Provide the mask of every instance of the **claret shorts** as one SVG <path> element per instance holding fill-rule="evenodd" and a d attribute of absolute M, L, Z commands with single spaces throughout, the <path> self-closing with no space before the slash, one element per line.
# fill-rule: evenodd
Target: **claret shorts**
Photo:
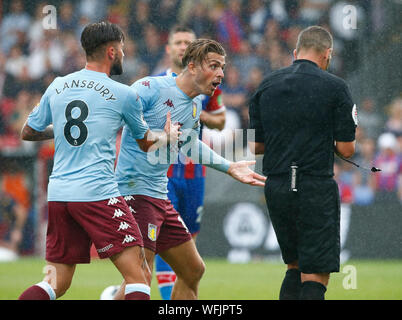
<path fill-rule="evenodd" d="M 139 228 L 122 196 L 99 201 L 91 202 L 62 202 L 48 201 L 48 224 L 46 242 L 46 260 L 50 262 L 67 264 L 90 263 L 90 249 L 93 242 L 100 258 L 108 258 L 130 246 L 143 246 L 142 237 Z"/>

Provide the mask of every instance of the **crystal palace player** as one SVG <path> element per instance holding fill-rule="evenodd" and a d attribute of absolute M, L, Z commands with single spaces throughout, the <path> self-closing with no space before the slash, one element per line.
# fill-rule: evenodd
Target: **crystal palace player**
<path fill-rule="evenodd" d="M 46 259 L 50 272 L 42 282 L 30 287 L 21 294 L 20 299 L 54 299 L 63 295 L 70 286 L 77 263 L 90 263 L 90 247 L 93 242 L 101 258 L 110 258 L 120 272 L 127 283 L 125 294 L 125 299 L 149 299 L 150 290 L 149 286 L 150 274 L 144 258 L 142 237 L 137 224 L 119 191 L 114 175 L 115 143 L 118 130 L 125 123 L 129 126 L 132 136 L 143 150 L 147 150 L 155 142 L 159 143 L 163 135 L 157 136 L 150 131 L 142 116 L 142 105 L 135 90 L 110 79 L 110 75 L 122 73 L 122 68 L 124 35 L 117 25 L 104 22 L 87 25 L 81 34 L 81 42 L 87 57 L 87 63 L 85 69 L 54 80 L 44 94 L 39 104 L 30 114 L 22 132 L 22 139 L 36 141 L 55 138 L 55 153 L 53 170 L 49 180 L 48 193 L 48 226 L 46 244 Z M 173 143 L 177 140 L 178 126 L 173 126 L 171 134 L 176 138 L 167 142 Z M 169 130 L 170 120 L 165 129 Z"/>
<path fill-rule="evenodd" d="M 184 159 L 180 154 L 177 163 L 170 166 L 167 174 L 169 179 L 168 186 L 168 197 L 171 202 L 182 218 L 193 238 L 195 241 L 200 229 L 200 225 L 203 212 L 204 191 L 205 181 L 205 167 L 200 164 L 191 162 L 191 159 Z M 183 26 L 176 26 L 169 32 L 168 43 L 166 47 L 166 51 L 170 59 L 170 68 L 161 75 L 170 75 L 175 76 L 182 72 L 182 59 L 187 46 L 196 39 L 195 33 L 190 28 Z M 202 126 L 205 125 L 209 128 L 222 130 L 225 123 L 225 108 L 221 100 L 221 90 L 218 86 L 212 96 L 202 95 L 202 110 L 200 116 L 201 127 L 200 136 L 202 140 Z M 169 301 L 176 276 L 171 267 L 157 254 L 155 257 L 155 270 L 159 288 L 162 299 Z"/>
<path fill-rule="evenodd" d="M 212 95 L 224 76 L 225 52 L 220 44 L 213 40 L 201 39 L 193 42 L 187 48 L 183 58 L 184 71 L 177 76 L 149 77 L 138 80 L 133 86 L 138 93 L 143 105 L 144 118 L 153 130 L 164 128 L 164 114 L 171 112 L 173 120 L 182 124 L 182 133 L 179 143 L 170 147 L 165 153 L 170 158 L 164 158 L 160 149 L 159 158 L 153 159 L 141 150 L 133 138 L 131 131 L 126 125 L 123 130 L 121 146 L 116 172 L 120 192 L 124 196 L 138 223 L 143 236 L 146 257 L 151 270 L 155 253 L 159 254 L 171 265 L 177 276 L 172 293 L 172 299 L 196 299 L 198 295 L 198 285 L 204 271 L 204 264 L 186 227 L 176 210 L 167 198 L 167 187 L 168 179 L 166 175 L 171 160 L 176 161 L 178 148 L 199 163 L 201 158 L 211 167 L 226 173 L 244 183 L 263 187 L 265 179 L 247 167 L 256 161 L 244 161 L 232 163 L 219 156 L 199 140 L 199 119 L 202 108 L 200 94 Z M 115 299 L 121 298 L 122 289 Z"/>

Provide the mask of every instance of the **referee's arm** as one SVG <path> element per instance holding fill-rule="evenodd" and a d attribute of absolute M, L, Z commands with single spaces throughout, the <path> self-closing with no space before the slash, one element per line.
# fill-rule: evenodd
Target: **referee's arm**
<path fill-rule="evenodd" d="M 334 137 L 335 143 L 334 150 L 336 154 L 348 159 L 353 156 L 355 151 L 355 131 L 358 123 L 357 118 L 357 110 L 356 106 L 353 102 L 349 89 L 344 81 L 342 81 L 339 87 L 333 92 L 336 92 L 336 99 L 337 101 L 335 111 L 335 126 Z"/>
<path fill-rule="evenodd" d="M 252 153 L 257 155 L 260 154 L 264 154 L 265 149 L 263 129 L 261 119 L 258 101 L 258 95 L 257 93 L 250 99 L 249 108 L 249 117 L 250 119 L 249 128 L 255 130 L 255 137 L 254 141 L 248 141 L 249 148 Z"/>

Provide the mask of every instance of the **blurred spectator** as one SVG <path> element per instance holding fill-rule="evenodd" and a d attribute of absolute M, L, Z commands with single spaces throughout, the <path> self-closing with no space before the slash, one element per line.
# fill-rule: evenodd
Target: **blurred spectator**
<path fill-rule="evenodd" d="M 63 32 L 74 32 L 77 25 L 77 20 L 78 16 L 75 13 L 75 9 L 73 3 L 69 1 L 63 1 L 60 6 L 58 12 L 57 26 L 60 31 Z"/>
<path fill-rule="evenodd" d="M 41 41 L 44 35 L 43 20 L 44 16 L 43 11 L 43 7 L 47 5 L 47 3 L 45 2 L 40 2 L 36 5 L 35 10 L 34 17 L 29 29 L 27 32 L 27 36 L 29 43 L 29 50 L 32 51 L 37 43 Z"/>
<path fill-rule="evenodd" d="M 6 14 L 3 19 L 0 28 L 0 41 L 2 50 L 6 53 L 17 43 L 19 42 L 19 38 L 24 36 L 31 26 L 31 17 L 26 13 L 24 9 L 24 5 L 22 0 L 15 0 L 11 2 L 10 13 Z"/>
<path fill-rule="evenodd" d="M 151 22 L 151 10 L 149 5 L 149 1 L 145 0 L 138 0 L 133 2 L 130 8 L 130 15 L 132 18 L 129 22 L 129 36 L 135 41 L 143 41 L 145 35 L 145 31 L 148 26 Z"/>
<path fill-rule="evenodd" d="M 88 22 L 96 22 L 101 20 L 106 16 L 107 10 L 107 0 L 80 0 L 78 3 L 78 8 L 79 16 L 88 18 Z"/>
<path fill-rule="evenodd" d="M 21 49 L 18 45 L 14 45 L 11 49 L 5 65 L 5 71 L 14 77 L 18 77 L 21 75 L 23 68 L 29 67 L 28 66 L 28 60 L 27 56 L 24 55 Z"/>
<path fill-rule="evenodd" d="M 241 85 L 245 86 L 248 80 L 250 70 L 257 68 L 263 70 L 264 73 L 269 66 L 264 66 L 264 61 L 259 57 L 253 53 L 250 43 L 246 40 L 242 40 L 240 46 L 239 53 L 235 54 L 232 60 L 232 64 L 237 68 L 240 74 L 240 81 Z"/>
<path fill-rule="evenodd" d="M 12 112 L 9 117 L 8 122 L 10 133 L 18 139 L 19 139 L 20 133 L 24 123 L 26 121 L 28 114 L 32 111 L 33 107 L 32 96 L 28 91 L 22 90 L 18 94 L 16 100 L 14 108 Z"/>
<path fill-rule="evenodd" d="M 390 132 L 394 134 L 395 136 L 399 136 L 402 135 L 402 98 L 400 97 L 396 97 L 391 103 L 388 108 L 388 119 L 385 124 L 385 130 Z"/>
<path fill-rule="evenodd" d="M 394 199 L 397 193 L 402 172 L 402 155 L 398 149 L 398 142 L 395 136 L 391 133 L 388 132 L 381 135 L 378 140 L 379 153 L 376 157 L 374 165 L 382 170 L 376 174 L 375 184 L 376 192 L 376 200 L 387 201 Z"/>
<path fill-rule="evenodd" d="M 176 18 L 178 10 L 180 6 L 181 2 L 180 0 L 151 0 L 152 16 L 152 21 L 161 33 L 161 37 L 163 41 L 167 40 L 168 33 L 171 28 L 176 24 Z"/>
<path fill-rule="evenodd" d="M 350 205 L 353 203 L 353 190 L 351 186 L 347 184 L 342 181 L 339 176 L 341 173 L 341 167 L 336 161 L 334 164 L 334 179 L 337 181 L 338 185 L 340 200 L 340 229 L 341 233 L 340 234 L 341 252 L 340 256 L 342 263 L 348 260 L 350 254 L 348 250 L 344 249 L 348 234 L 350 223 L 351 213 L 352 213 Z"/>
<path fill-rule="evenodd" d="M 307 25 L 315 25 L 319 23 L 319 21 L 326 11 L 328 10 L 332 0 L 303 0 L 301 5 L 299 14 L 302 21 Z"/>
<path fill-rule="evenodd" d="M 74 33 L 69 32 L 64 34 L 63 39 L 63 45 L 64 56 L 63 63 L 60 70 L 61 75 L 65 75 L 79 70 L 85 67 L 85 56 L 84 52 L 81 48 L 80 44 L 77 39 Z"/>
<path fill-rule="evenodd" d="M 209 38 L 214 36 L 215 32 L 212 21 L 209 19 L 207 6 L 201 1 L 196 1 L 191 9 L 191 12 L 185 20 L 187 25 L 193 30 L 198 38 Z M 185 3 L 191 3 L 190 1 Z"/>
<path fill-rule="evenodd" d="M 225 103 L 226 108 L 231 108 L 235 109 L 239 113 L 246 103 L 247 92 L 245 88 L 241 83 L 240 74 L 237 68 L 233 65 L 229 65 L 225 71 L 225 78 L 223 83 L 221 87 L 222 91 L 222 99 Z"/>
<path fill-rule="evenodd" d="M 149 72 L 154 75 L 154 71 L 158 63 L 164 56 L 165 50 L 164 52 L 164 47 L 161 42 L 159 33 L 155 26 L 151 24 L 148 24 L 145 30 L 144 37 L 144 43 L 139 48 L 139 52 L 141 57 L 143 61 L 148 67 Z"/>
<path fill-rule="evenodd" d="M 364 170 L 355 170 L 353 177 L 354 199 L 354 203 L 357 205 L 363 206 L 372 204 L 374 200 L 375 181 L 374 180 L 375 176 L 371 172 Z M 356 161 L 358 163 L 363 167 L 370 168 L 372 167 L 374 162 L 376 150 L 376 143 L 374 139 L 370 138 L 364 138 L 359 145 L 359 152 Z"/>
<path fill-rule="evenodd" d="M 58 30 L 49 30 L 44 31 L 44 37 L 35 45 L 29 58 L 29 74 L 31 78 L 35 80 L 42 77 L 47 73 L 56 71 L 57 72 L 61 70 L 63 66 L 65 54 L 65 51 L 58 36 Z"/>
<path fill-rule="evenodd" d="M 240 50 L 240 46 L 241 40 L 245 38 L 245 33 L 241 17 L 242 8 L 240 0 L 228 0 L 228 4 L 222 15 L 218 21 L 217 26 L 217 37 L 220 42 L 230 50 L 230 52 L 236 53 Z"/>
<path fill-rule="evenodd" d="M 382 129 L 383 122 L 380 116 L 377 112 L 372 98 L 367 97 L 363 99 L 360 109 L 358 107 L 358 123 L 360 127 L 364 129 L 366 136 L 374 139 L 378 137 Z"/>
<path fill-rule="evenodd" d="M 270 62 L 270 67 L 273 71 L 281 68 L 285 66 L 284 61 L 284 56 L 285 54 L 282 46 L 280 42 L 278 41 L 271 41 L 273 42 L 269 43 L 266 49 L 267 55 Z"/>
<path fill-rule="evenodd" d="M 7 172 L 2 173 L 0 177 L 0 241 L 0 245 L 5 246 L 17 253 L 18 249 L 23 237 L 23 229 L 25 225 L 30 207 L 30 195 L 26 175 L 23 169 L 13 161 L 9 161 L 7 165 Z M 10 233 L 7 241 L 3 240 L 6 233 Z"/>
<path fill-rule="evenodd" d="M 272 19 L 272 15 L 270 11 L 269 7 L 264 4 L 263 0 L 253 0 L 249 2 L 248 7 L 249 12 L 247 18 L 248 34 L 248 38 L 251 44 L 251 45 L 255 45 L 261 41 L 264 33 L 265 28 L 267 24 L 268 20 Z"/>

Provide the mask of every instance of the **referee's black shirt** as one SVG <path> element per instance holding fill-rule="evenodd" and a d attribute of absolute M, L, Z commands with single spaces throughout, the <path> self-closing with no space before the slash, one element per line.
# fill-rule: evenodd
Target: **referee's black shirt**
<path fill-rule="evenodd" d="M 298 166 L 300 172 L 316 176 L 333 176 L 334 148 L 334 141 L 350 142 L 355 140 L 355 130 L 357 123 L 357 112 L 346 83 L 341 79 L 319 68 L 314 62 L 307 60 L 297 60 L 290 66 L 273 72 L 264 79 L 250 101 L 250 128 L 255 130 L 255 141 L 264 143 L 263 173 L 267 176 L 289 173 L 291 163 L 295 162 Z"/>

